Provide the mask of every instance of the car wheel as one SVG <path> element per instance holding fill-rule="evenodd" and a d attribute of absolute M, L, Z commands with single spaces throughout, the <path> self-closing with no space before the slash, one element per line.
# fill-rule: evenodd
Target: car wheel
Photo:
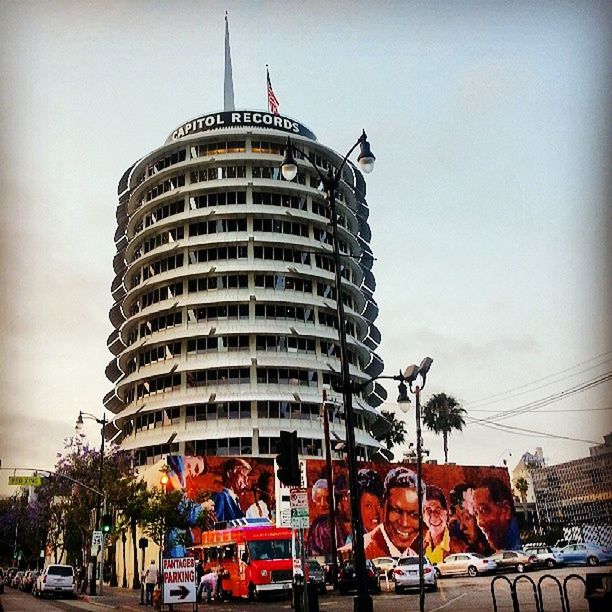
<path fill-rule="evenodd" d="M 435 582 L 431 585 L 430 590 L 432 592 L 436 592 L 437 590 L 437 582 Z"/>
<path fill-rule="evenodd" d="M 395 593 L 398 594 L 402 594 L 404 591 L 405 590 L 401 587 L 397 585 L 395 587 Z"/>
<path fill-rule="evenodd" d="M 468 570 L 468 575 L 471 577 L 476 577 L 478 574 L 477 569 L 473 566 L 469 566 L 467 572 Z"/>
<path fill-rule="evenodd" d="M 525 571 L 525 567 L 523 563 L 518 563 L 516 567 L 517 572 L 522 573 Z"/>
<path fill-rule="evenodd" d="M 436 567 L 435 566 L 434 570 L 437 578 L 441 578 L 441 571 Z"/>
<path fill-rule="evenodd" d="M 597 557 L 593 556 L 589 556 L 587 559 L 587 564 L 591 566 L 597 566 L 599 561 L 598 561 Z"/>
<path fill-rule="evenodd" d="M 546 566 L 550 569 L 555 568 L 556 566 L 556 562 L 552 559 L 548 559 L 546 562 Z"/>
<path fill-rule="evenodd" d="M 339 589 L 339 593 L 342 597 L 343 596 L 347 595 L 348 592 L 346 588 L 340 587 Z"/>

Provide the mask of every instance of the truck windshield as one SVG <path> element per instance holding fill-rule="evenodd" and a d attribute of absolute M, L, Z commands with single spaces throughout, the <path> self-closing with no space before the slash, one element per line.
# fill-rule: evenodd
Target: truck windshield
<path fill-rule="evenodd" d="M 255 561 L 262 560 L 287 559 L 291 559 L 291 539 L 285 539 L 283 540 L 270 540 L 252 541 L 248 543 L 250 558 Z"/>

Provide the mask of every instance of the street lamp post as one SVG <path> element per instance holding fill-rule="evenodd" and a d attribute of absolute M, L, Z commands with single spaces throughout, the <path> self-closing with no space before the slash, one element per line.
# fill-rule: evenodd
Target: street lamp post
<path fill-rule="evenodd" d="M 400 396 L 398 400 L 403 411 L 407 411 L 408 402 L 405 383 L 408 383 L 410 390 L 415 396 L 416 440 L 417 487 L 418 507 L 418 546 L 419 568 L 419 612 L 424 612 L 425 595 L 423 565 L 423 535 L 422 531 L 423 515 L 422 457 L 421 413 L 420 394 L 426 383 L 426 376 L 433 362 L 430 357 L 425 357 L 419 366 L 413 364 L 407 368 L 399 385 Z M 419 375 L 422 381 L 422 385 L 415 384 Z"/>
<path fill-rule="evenodd" d="M 331 216 L 336 293 L 336 305 L 339 335 L 341 371 L 341 389 L 343 396 L 346 430 L 347 456 L 351 509 L 353 550 L 358 593 L 354 601 L 354 612 L 373 612 L 372 598 L 368 592 L 363 533 L 358 497 L 357 464 L 350 374 L 343 300 L 342 281 L 338 232 L 338 217 L 336 207 L 336 196 L 345 164 L 352 152 L 360 145 L 358 162 L 363 172 L 368 173 L 372 171 L 375 159 L 371 151 L 365 131 L 361 135 L 345 156 L 339 166 L 334 168 L 331 163 L 327 174 L 322 173 L 309 155 L 292 144 L 288 137 L 284 159 L 281 166 L 282 176 L 288 181 L 294 180 L 299 169 L 293 154 L 294 150 L 298 151 L 312 166 L 320 179 L 326 193 Z M 335 524 L 330 528 L 335 530 Z"/>
<path fill-rule="evenodd" d="M 101 426 L 101 442 L 99 468 L 98 481 L 98 490 L 102 493 L 102 485 L 105 441 L 104 430 L 108 422 L 105 415 L 100 419 L 90 413 L 80 411 L 75 427 L 75 431 L 77 435 L 81 435 L 83 424 L 83 418 L 93 420 Z M 97 592 L 97 554 L 92 556 L 92 577 L 90 583 L 90 595 L 96 596 Z M 96 501 L 95 518 L 95 530 L 99 532 L 100 526 L 100 500 Z M 102 576 L 100 579 L 100 587 L 102 587 Z"/>

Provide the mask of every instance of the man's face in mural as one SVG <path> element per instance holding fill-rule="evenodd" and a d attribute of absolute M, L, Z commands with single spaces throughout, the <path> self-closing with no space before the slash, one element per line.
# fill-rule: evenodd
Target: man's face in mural
<path fill-rule="evenodd" d="M 403 487 L 394 487 L 390 491 L 386 500 L 384 510 L 384 523 L 387 534 L 392 543 L 402 552 L 412 545 L 418 534 L 419 525 L 418 516 L 418 496 L 415 489 Z"/>
<path fill-rule="evenodd" d="M 446 526 L 447 520 L 447 511 L 442 506 L 439 500 L 435 499 L 431 499 L 426 502 L 424 509 L 424 520 L 428 527 L 435 531 L 443 530 Z"/>
<path fill-rule="evenodd" d="M 478 525 L 486 537 L 490 545 L 496 550 L 502 549 L 504 541 L 512 516 L 510 505 L 506 500 L 499 502 L 495 502 L 491 499 L 489 491 L 487 487 L 475 488 L 474 495 L 474 504 Z"/>
<path fill-rule="evenodd" d="M 459 527 L 464 536 L 466 541 L 470 544 L 473 544 L 477 542 L 479 532 L 476 518 L 468 509 L 461 506 L 456 506 L 454 513 L 458 520 Z"/>
<path fill-rule="evenodd" d="M 237 466 L 232 473 L 229 483 L 229 488 L 231 488 L 234 492 L 239 493 L 244 491 L 249 488 L 249 476 L 250 470 L 245 466 Z"/>
<path fill-rule="evenodd" d="M 313 502 L 318 513 L 321 514 L 325 514 L 329 513 L 329 494 L 328 489 L 324 487 L 320 487 L 315 490 L 313 497 Z"/>
<path fill-rule="evenodd" d="M 382 507 L 380 499 L 377 496 L 367 492 L 364 492 L 361 497 L 360 502 L 360 508 L 361 516 L 364 528 L 366 531 L 370 531 L 379 525 L 382 517 Z"/>

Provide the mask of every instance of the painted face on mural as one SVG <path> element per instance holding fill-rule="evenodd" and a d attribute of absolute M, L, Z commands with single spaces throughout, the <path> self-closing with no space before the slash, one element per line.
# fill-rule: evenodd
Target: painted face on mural
<path fill-rule="evenodd" d="M 411 547 L 418 534 L 419 525 L 418 516 L 418 496 L 415 489 L 402 487 L 395 487 L 390 490 L 385 503 L 384 514 L 384 523 L 387 534 L 392 543 L 401 551 Z"/>
<path fill-rule="evenodd" d="M 360 509 L 363 526 L 366 531 L 371 531 L 380 524 L 382 517 L 382 507 L 380 499 L 377 496 L 367 492 L 365 492 L 361 495 L 360 504 Z"/>
<path fill-rule="evenodd" d="M 321 514 L 325 514 L 329 513 L 329 493 L 327 488 L 322 487 L 316 489 L 313 494 L 313 502 L 316 509 L 317 513 Z"/>
<path fill-rule="evenodd" d="M 245 466 L 237 466 L 234 470 L 231 477 L 230 482 L 230 488 L 237 493 L 245 491 L 249 488 L 249 479 L 250 469 Z"/>
<path fill-rule="evenodd" d="M 427 501 L 424 508 L 424 520 L 428 527 L 433 530 L 440 530 L 445 528 L 447 523 L 447 511 L 442 506 L 439 500 L 433 499 Z"/>
<path fill-rule="evenodd" d="M 502 548 L 509 525 L 512 518 L 512 511 L 509 503 L 505 500 L 498 502 L 492 500 L 488 488 L 484 487 L 477 487 L 474 492 L 474 508 L 478 525 L 486 537 L 489 543 L 494 549 L 499 550 Z"/>

